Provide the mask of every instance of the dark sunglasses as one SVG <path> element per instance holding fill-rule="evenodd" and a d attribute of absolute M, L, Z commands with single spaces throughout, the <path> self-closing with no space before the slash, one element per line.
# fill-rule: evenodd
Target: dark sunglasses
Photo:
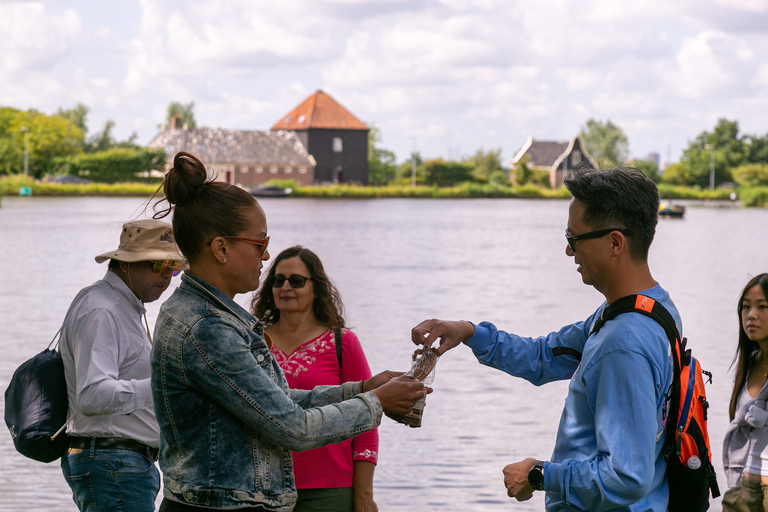
<path fill-rule="evenodd" d="M 255 239 L 233 236 L 226 236 L 222 235 L 221 237 L 223 238 L 235 240 L 250 243 L 261 246 L 261 254 L 263 255 L 267 248 L 269 243 L 270 237 L 268 236 L 264 239 Z"/>
<path fill-rule="evenodd" d="M 272 288 L 281 288 L 287 280 L 291 287 L 296 289 L 301 288 L 305 286 L 307 280 L 311 280 L 310 277 L 303 276 L 299 274 L 292 274 L 288 277 L 282 274 L 276 274 L 270 278 L 272 282 Z"/>
<path fill-rule="evenodd" d="M 152 263 L 152 270 L 154 273 L 158 273 L 168 269 L 172 270 L 172 275 L 174 276 L 178 275 L 185 264 L 183 261 L 171 260 L 165 260 L 159 261 L 151 260 L 150 263 Z"/>
<path fill-rule="evenodd" d="M 570 247 L 573 252 L 576 252 L 575 242 L 580 240 L 600 238 L 609 234 L 615 231 L 619 232 L 626 236 L 632 236 L 632 231 L 630 230 L 619 228 L 611 228 L 607 229 L 599 230 L 577 235 L 569 235 L 566 229 L 565 236 Z"/>

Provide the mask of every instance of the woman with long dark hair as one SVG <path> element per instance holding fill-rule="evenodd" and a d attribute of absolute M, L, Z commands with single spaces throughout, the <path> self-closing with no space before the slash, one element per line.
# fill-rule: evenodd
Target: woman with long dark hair
<path fill-rule="evenodd" d="M 160 512 L 220 510 L 249 510 L 292 511 L 296 498 L 291 453 L 342 441 L 377 427 L 383 411 L 407 412 L 425 392 L 421 383 L 385 372 L 366 380 L 308 391 L 290 389 L 281 370 L 270 351 L 270 342 L 263 332 L 263 324 L 233 300 L 236 294 L 257 290 L 263 262 L 269 259 L 267 221 L 264 212 L 252 195 L 238 187 L 210 178 L 202 162 L 188 153 L 178 153 L 162 185 L 170 207 L 156 215 L 162 217 L 173 211 L 174 239 L 190 264 L 174 294 L 161 306 L 156 325 L 151 360 L 153 398 L 160 430 L 160 466 L 163 474 L 164 496 Z"/>
<path fill-rule="evenodd" d="M 739 339 L 734 363 L 736 367 L 734 384 L 729 407 L 730 424 L 724 440 L 723 459 L 729 490 L 723 495 L 723 511 L 768 511 L 768 413 L 766 405 L 768 398 L 768 274 L 760 274 L 751 279 L 744 288 L 738 303 L 739 327 Z"/>
<path fill-rule="evenodd" d="M 371 372 L 360 342 L 354 333 L 347 329 L 340 294 L 328 277 L 320 259 L 313 251 L 299 245 L 284 250 L 275 258 L 263 286 L 252 300 L 252 313 L 266 324 L 265 330 L 273 341 L 271 352 L 280 365 L 291 389 L 311 389 L 319 385 L 334 385 L 370 378 Z M 294 512 L 313 512 L 323 510 L 338 512 L 373 512 L 378 509 L 373 499 L 373 477 L 378 454 L 378 435 L 375 429 L 347 441 L 293 454 L 294 469 L 298 498 Z"/>

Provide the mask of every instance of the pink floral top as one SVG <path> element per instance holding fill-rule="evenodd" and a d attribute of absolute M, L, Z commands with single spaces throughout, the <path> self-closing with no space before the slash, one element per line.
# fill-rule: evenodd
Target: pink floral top
<path fill-rule="evenodd" d="M 329 329 L 316 338 L 301 345 L 292 354 L 287 355 L 273 345 L 270 350 L 284 372 L 290 388 L 301 389 L 311 389 L 318 385 L 337 385 L 344 382 L 365 380 L 371 377 L 371 372 L 358 338 L 353 332 L 342 328 L 342 363 L 340 371 L 336 353 L 334 331 Z M 359 435 L 353 439 L 311 450 L 293 453 L 293 458 L 296 487 L 300 489 L 331 488 L 353 487 L 353 461 L 363 460 L 376 463 L 378 454 L 378 433 L 375 429 Z"/>

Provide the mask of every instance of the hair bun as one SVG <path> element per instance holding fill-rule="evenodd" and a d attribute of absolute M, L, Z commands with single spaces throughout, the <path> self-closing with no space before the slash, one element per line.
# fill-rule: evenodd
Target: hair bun
<path fill-rule="evenodd" d="M 173 166 L 168 172 L 164 181 L 164 192 L 168 201 L 172 204 L 179 206 L 183 206 L 192 202 L 197 196 L 205 185 L 207 178 L 207 172 L 204 165 L 198 158 L 191 154 L 184 152 L 179 152 L 174 156 Z"/>

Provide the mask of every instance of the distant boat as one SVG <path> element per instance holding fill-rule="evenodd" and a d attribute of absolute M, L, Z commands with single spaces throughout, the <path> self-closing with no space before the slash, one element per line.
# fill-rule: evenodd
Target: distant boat
<path fill-rule="evenodd" d="M 662 203 L 659 210 L 659 216 L 674 218 L 682 218 L 686 210 L 685 206 Z"/>
<path fill-rule="evenodd" d="M 293 188 L 285 188 L 273 185 L 266 185 L 253 188 L 250 191 L 251 194 L 256 197 L 284 197 L 288 196 L 293 192 Z"/>

